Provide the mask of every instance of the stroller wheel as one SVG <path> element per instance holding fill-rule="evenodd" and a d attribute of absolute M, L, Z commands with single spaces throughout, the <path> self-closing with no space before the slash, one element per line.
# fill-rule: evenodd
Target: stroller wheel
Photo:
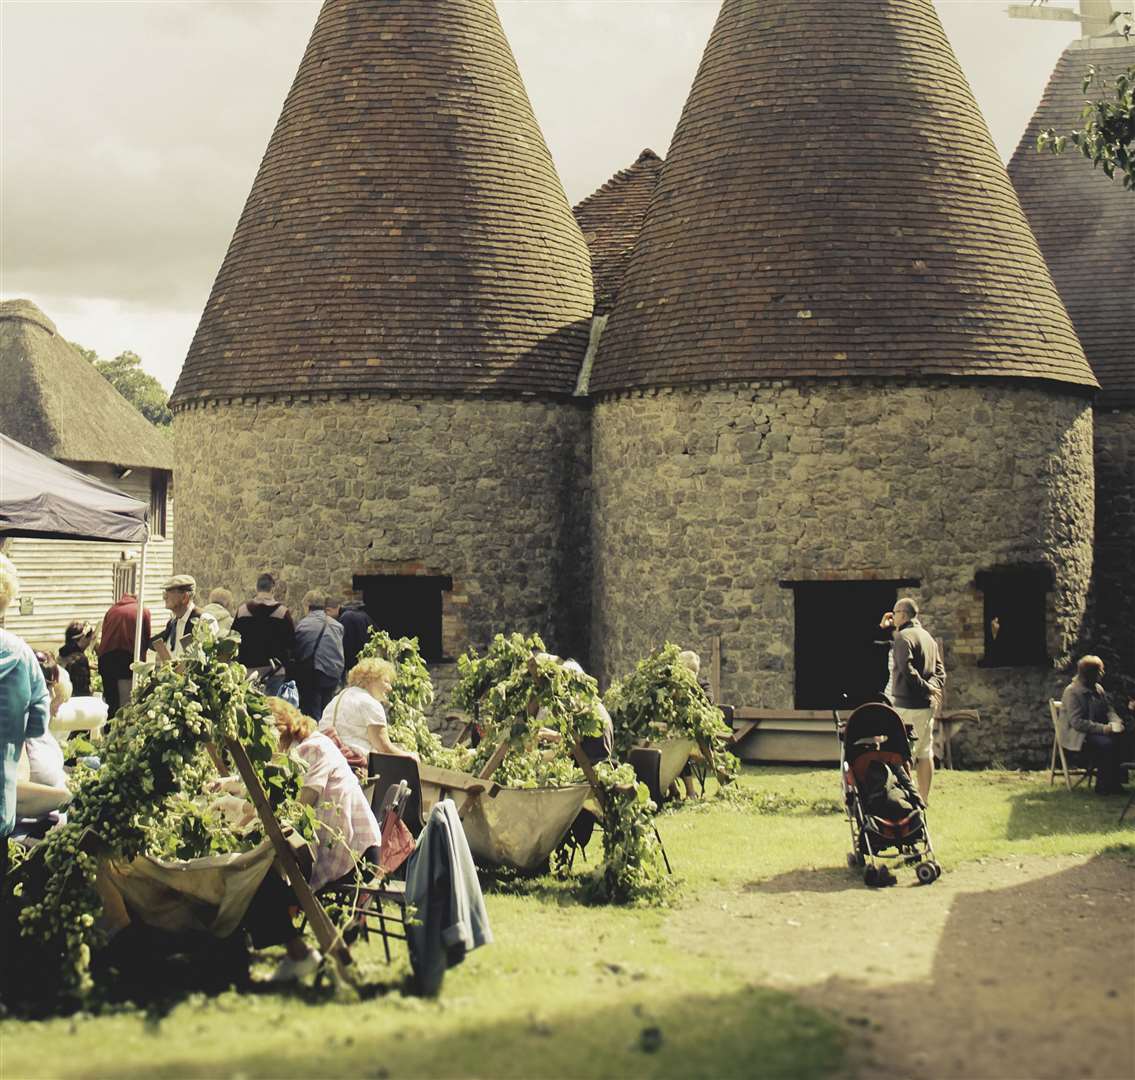
<path fill-rule="evenodd" d="M 888 867 L 884 866 L 879 868 L 878 877 L 878 882 L 879 886 L 891 886 L 897 884 L 897 877 Z"/>
<path fill-rule="evenodd" d="M 940 875 L 940 869 L 937 864 L 931 861 L 927 861 L 918 864 L 916 868 L 916 875 L 920 884 L 925 885 L 932 884 Z"/>
<path fill-rule="evenodd" d="M 849 868 L 856 869 L 864 866 L 865 862 L 864 856 L 860 853 L 856 852 L 848 852 L 846 856 L 847 864 Z"/>
<path fill-rule="evenodd" d="M 869 867 L 865 870 L 864 877 L 864 883 L 869 887 L 877 887 L 880 883 L 879 871 L 874 867 Z"/>

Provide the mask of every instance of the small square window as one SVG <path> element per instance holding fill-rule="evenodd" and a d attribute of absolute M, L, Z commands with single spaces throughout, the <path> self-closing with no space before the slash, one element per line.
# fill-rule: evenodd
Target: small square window
<path fill-rule="evenodd" d="M 127 561 L 123 560 L 115 563 L 113 567 L 113 579 L 112 586 L 114 602 L 117 603 L 123 596 L 128 594 L 136 596 L 137 570 L 137 563 L 133 561 Z"/>
<path fill-rule="evenodd" d="M 1047 594 L 1052 585 L 1052 573 L 1046 566 L 1001 567 L 975 575 L 975 584 L 984 595 L 984 655 L 981 666 L 1045 666 L 1048 662 L 1046 626 Z"/>
<path fill-rule="evenodd" d="M 430 662 L 444 660 L 442 644 L 442 594 L 453 589 L 451 576 L 401 575 L 355 575 L 352 588 L 362 593 L 364 606 L 378 629 L 385 631 L 393 637 L 417 637 L 422 658 Z"/>

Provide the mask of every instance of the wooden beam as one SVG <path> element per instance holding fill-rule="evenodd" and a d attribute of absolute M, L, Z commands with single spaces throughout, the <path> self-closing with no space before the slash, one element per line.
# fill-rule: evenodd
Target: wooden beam
<path fill-rule="evenodd" d="M 509 750 L 509 741 L 506 737 L 496 748 L 490 758 L 477 776 L 480 780 L 489 780 L 503 761 Z M 466 795 L 458 805 L 457 810 L 459 818 L 463 818 L 473 801 L 483 793 L 483 789 Z"/>
<path fill-rule="evenodd" d="M 710 691 L 712 700 L 715 704 L 720 702 L 721 698 L 721 639 L 720 635 L 713 635 L 711 642 Z"/>
<path fill-rule="evenodd" d="M 283 869 L 323 952 L 333 958 L 342 977 L 350 982 L 354 982 L 349 969 L 351 962 L 349 950 L 310 887 L 285 837 L 243 744 L 237 739 L 227 739 L 224 745 L 235 764 Z"/>
<path fill-rule="evenodd" d="M 1010 18 L 1055 21 L 1080 21 L 1081 17 L 1079 13 L 1069 8 L 1058 8 L 1025 4 L 1010 4 L 1007 10 Z"/>

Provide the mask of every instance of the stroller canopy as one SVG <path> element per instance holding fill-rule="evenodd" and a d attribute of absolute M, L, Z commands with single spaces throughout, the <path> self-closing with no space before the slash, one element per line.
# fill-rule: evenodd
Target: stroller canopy
<path fill-rule="evenodd" d="M 906 762 L 911 761 L 911 748 L 904 723 L 896 711 L 888 705 L 877 701 L 859 706 L 848 718 L 844 734 L 845 756 L 850 760 L 867 750 L 898 754 Z M 861 743 L 861 740 L 872 740 L 868 743 Z M 879 745 L 878 739 L 884 740 Z"/>

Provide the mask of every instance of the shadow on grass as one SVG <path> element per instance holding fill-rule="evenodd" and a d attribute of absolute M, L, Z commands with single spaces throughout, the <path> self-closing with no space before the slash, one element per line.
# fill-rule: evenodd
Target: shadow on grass
<path fill-rule="evenodd" d="M 668 1078 L 769 1076 L 793 1080 L 818 1080 L 842 1069 L 844 1037 L 838 1024 L 819 1010 L 804 1006 L 784 992 L 753 986 L 724 995 L 676 995 L 644 1006 L 631 990 L 601 1006 L 559 1011 L 553 991 L 540 1000 L 518 1004 L 514 1018 L 486 1024 L 471 1016 L 459 1027 L 436 1013 L 424 1016 L 408 1011 L 401 1019 L 388 1018 L 385 1032 L 373 1028 L 368 1036 L 356 1030 L 353 1043 L 330 1046 L 315 1026 L 310 1039 L 271 1049 L 263 1042 L 254 1049 L 236 1042 L 225 1048 L 225 1074 L 258 1077 L 353 1075 L 371 1077 L 491 1076 L 495 1078 L 604 1077 Z M 155 1055 L 145 1062 L 116 1069 L 116 1077 L 126 1080 L 207 1075 L 210 1067 L 188 1044 L 176 1054 Z"/>
<path fill-rule="evenodd" d="M 814 870 L 791 870 L 766 880 L 746 883 L 743 887 L 743 892 L 776 894 L 801 892 L 832 893 L 865 889 L 861 871 L 853 871 L 845 867 L 825 867 Z"/>
<path fill-rule="evenodd" d="M 1135 835 L 1135 812 L 1130 812 L 1122 824 L 1117 820 L 1129 794 L 1100 796 L 1083 786 L 1069 791 L 1058 777 L 1057 783 L 1046 787 L 1033 787 L 1010 797 L 1011 807 L 1005 835 L 1010 840 L 1041 836 L 1089 833 L 1100 834 Z"/>
<path fill-rule="evenodd" d="M 1072 1075 L 1135 1076 L 1135 936 L 1122 920 L 1135 882 L 1135 846 L 1119 843 L 1078 866 L 1005 888 L 956 895 L 935 950 L 932 968 L 925 979 L 882 985 L 836 976 L 811 988 L 805 999 L 825 1007 L 859 1012 L 884 1060 L 873 1061 L 867 1075 L 931 1075 L 939 1077 L 1063 1077 Z M 920 1039 L 909 1039 L 913 1002 L 921 1015 L 933 1017 L 933 1025 Z"/>

